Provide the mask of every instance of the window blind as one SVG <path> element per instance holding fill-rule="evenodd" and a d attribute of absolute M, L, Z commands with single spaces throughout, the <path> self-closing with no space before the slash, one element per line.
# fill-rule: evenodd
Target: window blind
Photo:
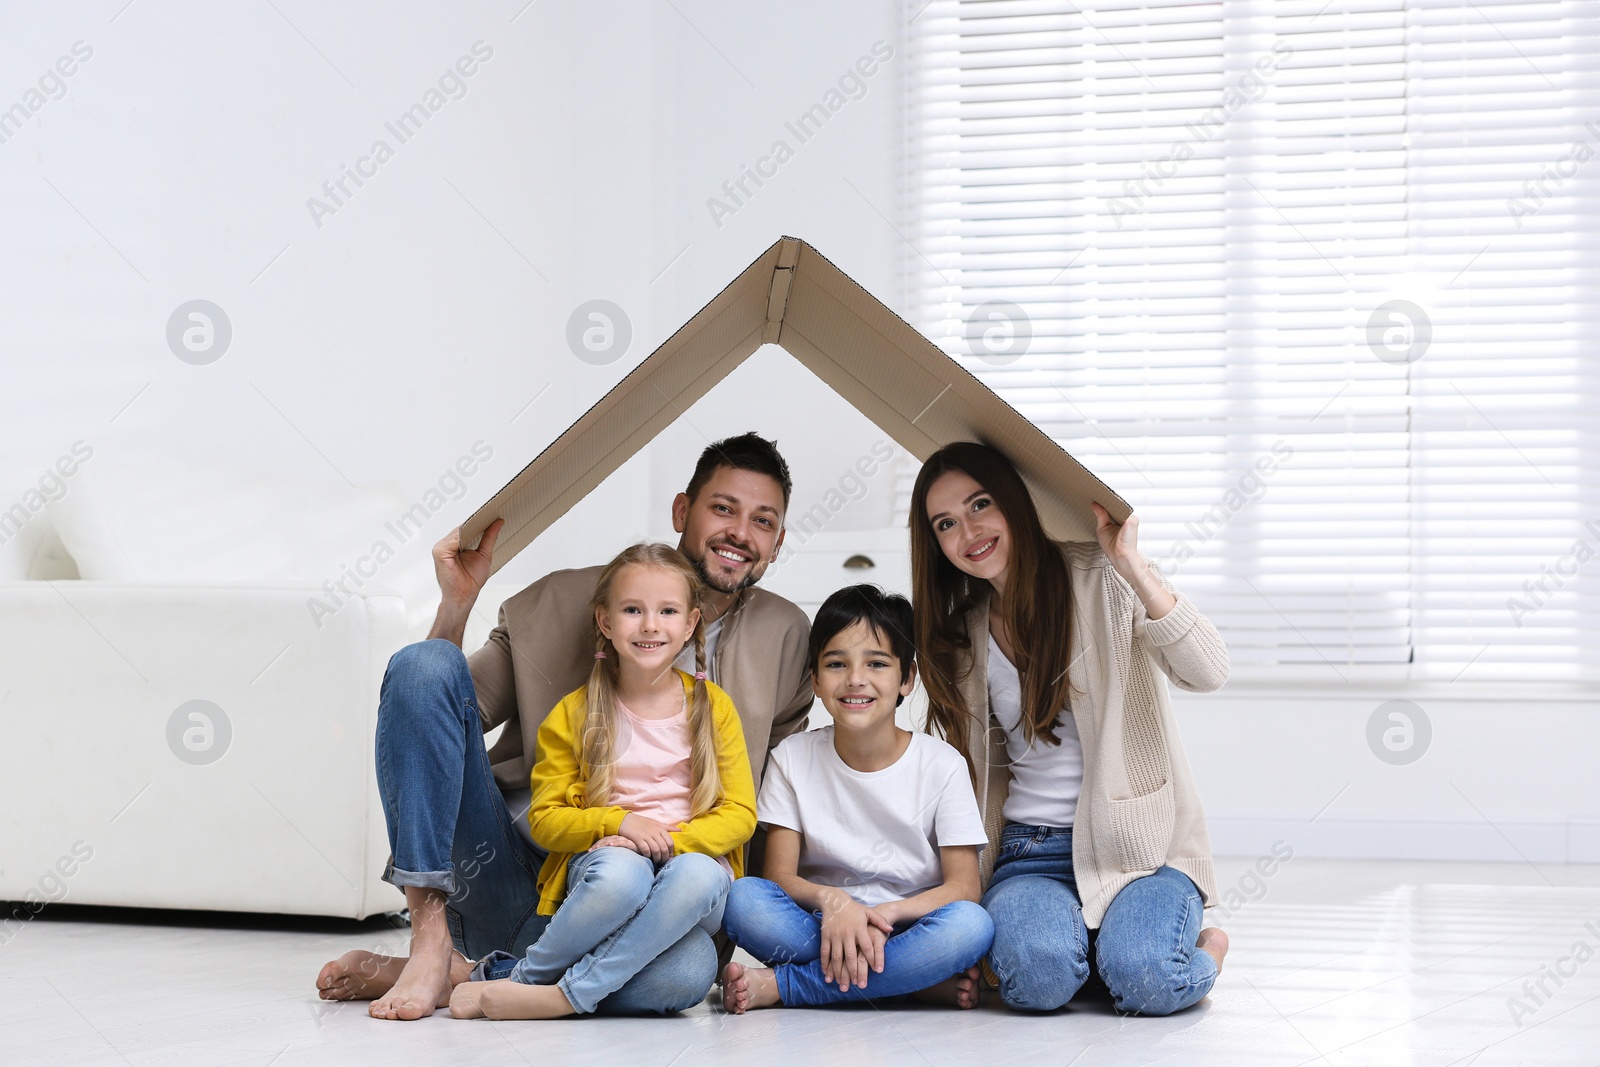
<path fill-rule="evenodd" d="M 1594 311 L 1595 178 L 1582 145 L 1600 152 L 1600 105 L 1592 88 L 1600 4 L 1379 1 L 1172 3 L 936 0 L 908 8 L 910 142 L 906 155 L 905 300 L 920 328 L 1132 502 L 1141 516 L 1142 547 L 1221 627 L 1240 673 L 1330 680 L 1569 680 L 1589 676 L 1598 629 L 1591 569 L 1600 569 L 1600 521 L 1591 435 L 1597 374 L 1577 351 Z"/>

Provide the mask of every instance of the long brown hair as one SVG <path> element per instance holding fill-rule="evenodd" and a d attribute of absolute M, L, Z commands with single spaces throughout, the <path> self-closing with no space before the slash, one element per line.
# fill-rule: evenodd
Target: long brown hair
<path fill-rule="evenodd" d="M 987 708 L 966 708 L 958 686 L 971 668 L 971 638 L 965 628 L 965 618 L 987 583 L 961 572 L 944 554 L 927 514 L 927 495 L 934 482 L 948 471 L 959 471 L 974 479 L 992 499 L 1009 527 L 1008 568 L 1010 575 L 1001 604 L 1022 684 L 1022 725 L 1028 742 L 1060 743 L 1054 732 L 1072 688 L 1068 674 L 1071 632 L 1071 607 L 1068 571 L 1063 555 L 1044 530 L 1031 495 L 1013 463 L 995 448 L 973 442 L 956 442 L 937 450 L 923 465 L 914 484 L 910 506 L 911 556 L 916 639 L 929 701 L 928 728 L 966 752 L 967 727 L 971 719 L 987 724 Z"/>
<path fill-rule="evenodd" d="M 716 733 L 706 681 L 705 629 L 703 605 L 704 585 L 692 564 L 676 548 L 660 543 L 639 543 L 624 550 L 603 569 L 591 601 L 591 618 L 596 609 L 607 606 L 617 577 L 624 567 L 636 564 L 663 568 L 683 577 L 688 592 L 686 610 L 701 608 L 703 614 L 692 635 L 697 673 L 686 720 L 691 741 L 691 817 L 704 814 L 720 802 L 722 791 L 716 755 Z M 615 754 L 617 737 L 619 653 L 595 622 L 595 651 L 606 655 L 596 659 L 587 682 L 584 719 L 579 755 L 585 780 L 584 807 L 610 805 L 615 787 Z"/>

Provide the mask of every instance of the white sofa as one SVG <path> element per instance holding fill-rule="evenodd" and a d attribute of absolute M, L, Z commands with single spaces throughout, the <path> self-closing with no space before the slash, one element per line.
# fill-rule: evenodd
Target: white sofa
<path fill-rule="evenodd" d="M 0 899 L 285 913 L 362 917 L 403 907 L 403 897 L 379 878 L 389 849 L 373 771 L 373 740 L 379 688 L 387 657 L 409 639 L 403 601 L 391 592 L 357 596 L 316 628 L 306 605 L 316 585 L 149 582 L 0 581 Z M 168 730 L 175 711 L 194 699 L 220 707 L 228 725 L 183 717 L 178 730 Z"/>

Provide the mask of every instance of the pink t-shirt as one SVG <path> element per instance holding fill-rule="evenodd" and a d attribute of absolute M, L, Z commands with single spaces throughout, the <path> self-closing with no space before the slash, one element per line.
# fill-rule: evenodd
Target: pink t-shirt
<path fill-rule="evenodd" d="M 643 719 L 618 700 L 619 718 L 612 804 L 675 829 L 691 817 L 692 805 L 691 745 L 685 710 L 665 719 Z M 718 857 L 719 863 L 731 873 L 731 865 L 725 857 Z"/>

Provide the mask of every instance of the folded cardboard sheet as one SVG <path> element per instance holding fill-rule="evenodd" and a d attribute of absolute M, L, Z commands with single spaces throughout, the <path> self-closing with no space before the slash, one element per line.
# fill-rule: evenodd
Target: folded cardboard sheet
<path fill-rule="evenodd" d="M 462 544 L 474 545 L 497 516 L 507 520 L 496 547 L 493 570 L 500 568 L 765 343 L 778 344 L 919 460 L 952 441 L 977 440 L 997 447 L 1015 461 L 1032 490 L 1047 530 L 1058 540 L 1093 540 L 1095 525 L 1089 501 L 1101 501 L 1119 522 L 1132 511 L 1125 501 L 985 385 L 801 239 L 782 237 L 541 453 L 463 524 Z M 730 421 L 728 433 L 742 432 L 751 419 Z"/>

